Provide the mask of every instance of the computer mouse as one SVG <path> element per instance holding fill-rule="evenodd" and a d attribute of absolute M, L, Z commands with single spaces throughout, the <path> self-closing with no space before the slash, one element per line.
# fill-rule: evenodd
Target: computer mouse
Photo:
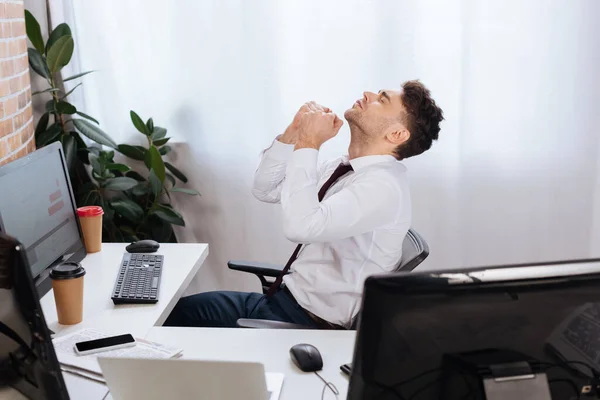
<path fill-rule="evenodd" d="M 317 348 L 310 344 L 302 343 L 293 346 L 290 350 L 290 355 L 292 360 L 297 367 L 304 372 L 312 372 L 319 371 L 323 368 L 323 363 L 321 355 Z"/>
<path fill-rule="evenodd" d="M 153 240 L 142 240 L 132 243 L 126 247 L 127 252 L 132 253 L 149 253 L 156 252 L 160 247 L 159 243 Z"/>

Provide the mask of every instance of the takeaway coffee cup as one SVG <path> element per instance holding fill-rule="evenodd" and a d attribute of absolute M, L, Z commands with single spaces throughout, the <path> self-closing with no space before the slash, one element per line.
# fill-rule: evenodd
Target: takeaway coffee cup
<path fill-rule="evenodd" d="M 53 267 L 50 273 L 59 323 L 66 325 L 71 325 L 76 324 L 82 321 L 83 313 L 83 298 L 85 269 L 78 262 L 66 262 L 54 267 Z"/>
<path fill-rule="evenodd" d="M 77 212 L 83 233 L 85 246 L 88 253 L 94 253 L 101 250 L 102 240 L 102 219 L 103 211 L 102 207 L 95 206 L 78 207 Z"/>

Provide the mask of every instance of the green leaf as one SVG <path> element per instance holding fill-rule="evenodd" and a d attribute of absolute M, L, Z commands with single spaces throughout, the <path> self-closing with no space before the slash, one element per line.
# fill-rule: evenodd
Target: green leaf
<path fill-rule="evenodd" d="M 58 113 L 71 115 L 77 112 L 77 111 L 76 107 L 69 103 L 64 101 L 58 101 L 60 102 L 56 103 L 55 108 Z"/>
<path fill-rule="evenodd" d="M 165 165 L 159 152 L 156 147 L 152 146 L 148 151 L 146 155 L 146 160 L 149 160 L 150 168 L 153 169 L 157 177 L 160 179 L 161 183 L 164 182 L 165 176 Z"/>
<path fill-rule="evenodd" d="M 130 177 L 137 180 L 139 182 L 144 182 L 146 179 L 137 172 L 135 171 L 130 171 L 126 173 L 126 176 Z"/>
<path fill-rule="evenodd" d="M 69 77 L 63 80 L 63 82 L 68 82 L 68 81 L 76 79 L 91 73 L 96 71 L 93 70 L 91 71 L 89 71 L 77 74 Z"/>
<path fill-rule="evenodd" d="M 71 30 L 69 26 L 65 23 L 61 23 L 53 30 L 49 37 L 48 41 L 46 45 L 46 53 L 47 53 L 57 40 L 64 36 L 72 36 Z M 44 50 L 39 50 L 42 51 Z"/>
<path fill-rule="evenodd" d="M 63 151 L 70 171 L 73 167 L 76 159 L 77 145 L 76 139 L 70 135 L 64 135 L 62 139 Z"/>
<path fill-rule="evenodd" d="M 85 120 L 79 119 L 72 119 L 73 123 L 78 130 L 80 132 L 92 140 L 99 144 L 108 146 L 112 148 L 117 148 L 117 144 L 104 132 L 98 127 Z"/>
<path fill-rule="evenodd" d="M 117 150 L 124 155 L 130 158 L 137 160 L 143 161 L 145 157 L 145 152 L 142 152 L 139 148 L 129 145 L 125 144 L 121 144 L 117 146 Z"/>
<path fill-rule="evenodd" d="M 39 135 L 45 131 L 47 131 L 46 130 L 48 126 L 50 113 L 44 113 L 40 118 L 36 127 L 35 132 L 35 136 L 36 140 L 38 139 Z"/>
<path fill-rule="evenodd" d="M 56 73 L 63 67 L 68 64 L 72 56 L 74 48 L 74 42 L 72 37 L 70 35 L 66 36 L 63 36 L 56 40 L 50 48 L 48 49 L 46 58 L 48 67 L 51 73 Z"/>
<path fill-rule="evenodd" d="M 92 182 L 85 182 L 87 183 L 80 185 L 82 186 L 78 188 L 76 192 L 77 195 L 86 194 L 93 190 L 97 189 L 96 185 Z"/>
<path fill-rule="evenodd" d="M 150 132 L 148 128 L 141 118 L 140 118 L 138 114 L 131 110 L 130 112 L 130 116 L 133 123 L 133 124 L 139 132 L 145 134 L 146 136 L 150 136 Z"/>
<path fill-rule="evenodd" d="M 50 76 L 46 62 L 39 51 L 33 48 L 28 48 L 28 55 L 29 63 L 32 69 L 39 75 L 49 80 Z"/>
<path fill-rule="evenodd" d="M 147 122 L 146 121 L 146 126 L 151 134 L 154 130 L 154 123 L 152 118 L 149 118 Z"/>
<path fill-rule="evenodd" d="M 179 192 L 195 196 L 201 194 L 197 191 L 192 189 L 182 188 L 173 188 L 169 191 L 172 192 Z"/>
<path fill-rule="evenodd" d="M 141 196 L 146 195 L 149 191 L 148 184 L 145 182 L 141 182 L 137 184 L 132 190 L 133 195 L 137 196 Z"/>
<path fill-rule="evenodd" d="M 54 100 L 48 100 L 45 104 L 45 108 L 46 112 L 54 113 L 56 112 Z"/>
<path fill-rule="evenodd" d="M 172 149 L 170 146 L 163 146 L 159 148 L 159 153 L 164 156 L 165 155 L 169 153 Z"/>
<path fill-rule="evenodd" d="M 166 179 L 170 181 L 173 188 L 176 184 L 176 181 L 174 176 L 168 173 L 166 173 Z"/>
<path fill-rule="evenodd" d="M 125 225 L 122 225 L 118 228 L 120 233 L 122 233 L 124 241 L 130 241 L 128 242 L 134 241 L 138 241 L 139 239 L 136 234 L 136 233 L 133 228 L 130 227 Z"/>
<path fill-rule="evenodd" d="M 113 150 L 109 150 L 109 151 L 104 152 L 106 160 L 112 161 L 114 158 L 115 152 Z"/>
<path fill-rule="evenodd" d="M 157 205 L 155 209 L 151 212 L 155 215 L 165 221 L 175 225 L 186 226 L 182 216 L 176 211 L 171 208 L 167 207 L 163 205 Z"/>
<path fill-rule="evenodd" d="M 47 130 L 40 134 L 36 142 L 37 148 L 42 147 L 56 140 L 62 132 L 62 128 L 61 128 L 60 124 L 52 124 Z"/>
<path fill-rule="evenodd" d="M 33 92 L 32 95 L 33 96 L 45 93 L 58 92 L 61 90 L 57 88 L 50 88 L 45 90 Z"/>
<path fill-rule="evenodd" d="M 110 163 L 106 165 L 106 168 L 110 170 L 116 170 L 120 172 L 126 172 L 130 171 L 130 167 L 124 164 L 116 163 Z"/>
<path fill-rule="evenodd" d="M 102 206 L 104 210 L 103 220 L 106 219 L 107 221 L 111 221 L 114 219 L 115 211 L 111 208 L 104 204 Z"/>
<path fill-rule="evenodd" d="M 153 217 L 149 220 L 151 233 L 153 239 L 161 243 L 169 242 L 173 234 L 172 225 L 169 223 L 155 216 L 151 216 Z"/>
<path fill-rule="evenodd" d="M 151 138 L 153 139 L 151 140 L 156 140 L 161 139 L 165 137 L 167 133 L 167 130 L 164 128 L 157 126 L 155 126 Z"/>
<path fill-rule="evenodd" d="M 25 20 L 26 30 L 27 36 L 36 49 L 41 53 L 44 52 L 44 42 L 42 37 L 40 25 L 33 15 L 27 10 L 25 10 Z"/>
<path fill-rule="evenodd" d="M 130 226 L 121 225 L 119 228 L 120 231 L 126 234 L 133 236 L 135 235 L 135 232 L 133 228 L 129 227 Z"/>
<path fill-rule="evenodd" d="M 82 195 L 82 201 L 77 205 L 96 205 L 97 202 L 99 198 L 97 191 L 91 190 L 86 193 Z"/>
<path fill-rule="evenodd" d="M 93 172 L 97 172 L 95 173 L 100 174 L 102 173 L 104 168 L 103 167 L 98 156 L 92 153 L 90 153 L 88 157 L 89 160 L 93 170 Z"/>
<path fill-rule="evenodd" d="M 142 208 L 138 204 L 133 201 L 129 199 L 124 198 L 111 201 L 110 204 L 117 213 L 133 222 L 138 222 L 143 218 L 144 212 Z"/>
<path fill-rule="evenodd" d="M 87 145 L 83 140 L 79 134 L 75 131 L 71 131 L 70 134 L 71 135 L 75 138 L 77 145 L 78 150 L 86 150 L 88 149 Z"/>
<path fill-rule="evenodd" d="M 152 191 L 153 194 L 155 198 L 159 196 L 161 194 L 163 187 L 163 185 L 153 169 L 151 169 L 150 172 L 149 176 L 149 180 Z"/>
<path fill-rule="evenodd" d="M 83 140 L 79 134 L 79 133 L 75 131 L 72 131 L 68 134 L 73 137 L 74 137 L 75 140 L 77 145 L 77 153 L 80 161 L 85 164 L 89 164 L 88 153 L 89 151 L 87 145 Z"/>
<path fill-rule="evenodd" d="M 167 169 L 180 180 L 185 183 L 189 182 L 188 181 L 187 177 L 179 170 L 171 164 L 167 162 L 164 163 Z"/>
<path fill-rule="evenodd" d="M 73 93 L 76 88 L 82 85 L 82 83 L 79 83 L 68 92 L 60 98 L 61 100 L 66 98 L 67 97 L 72 93 Z"/>
<path fill-rule="evenodd" d="M 114 232 L 114 242 L 112 239 L 111 242 L 119 243 L 122 243 L 127 242 L 123 234 L 119 229 L 116 229 L 112 232 Z"/>
<path fill-rule="evenodd" d="M 78 111 L 75 113 L 82 117 L 91 121 L 95 122 L 96 124 L 100 124 L 99 123 L 95 118 L 91 117 L 91 116 L 79 111 Z"/>
<path fill-rule="evenodd" d="M 163 145 L 167 143 L 170 139 L 171 138 L 165 138 L 161 139 L 158 140 L 154 141 L 153 140 L 153 144 L 158 147 Z"/>
<path fill-rule="evenodd" d="M 104 188 L 109 190 L 122 191 L 131 189 L 139 183 L 135 179 L 127 177 L 117 177 L 106 181 Z"/>

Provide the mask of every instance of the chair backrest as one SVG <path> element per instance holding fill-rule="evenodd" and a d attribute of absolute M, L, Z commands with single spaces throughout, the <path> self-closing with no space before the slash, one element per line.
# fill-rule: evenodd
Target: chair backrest
<path fill-rule="evenodd" d="M 402 250 L 402 257 L 395 271 L 409 272 L 413 270 L 429 256 L 429 247 L 428 245 L 421 235 L 412 229 L 409 229 L 403 241 Z"/>

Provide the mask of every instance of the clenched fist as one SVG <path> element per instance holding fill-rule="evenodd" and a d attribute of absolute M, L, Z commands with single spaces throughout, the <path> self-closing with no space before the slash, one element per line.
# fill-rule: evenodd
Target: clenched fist
<path fill-rule="evenodd" d="M 280 136 L 278 140 L 283 143 L 290 144 L 294 144 L 298 141 L 299 135 L 299 131 L 301 120 L 303 115 L 311 111 L 322 111 L 328 113 L 332 111 L 327 107 L 322 106 L 313 101 L 306 103 L 302 105 L 294 117 L 293 121 L 286 129 L 284 133 Z"/>
<path fill-rule="evenodd" d="M 326 141 L 336 136 L 344 122 L 328 109 L 322 108 L 311 107 L 309 102 L 310 110 L 301 114 L 299 118 L 298 139 L 296 143 L 296 149 L 305 148 L 313 148 L 318 150 Z"/>

